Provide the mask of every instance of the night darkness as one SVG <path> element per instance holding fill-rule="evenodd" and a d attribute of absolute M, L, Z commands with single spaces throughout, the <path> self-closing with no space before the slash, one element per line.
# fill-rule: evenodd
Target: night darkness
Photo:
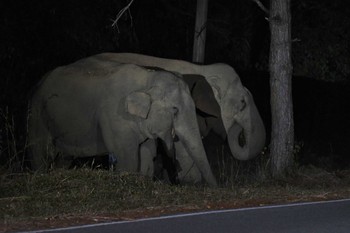
<path fill-rule="evenodd" d="M 25 129 L 27 102 L 35 85 L 45 73 L 58 66 L 65 65 L 84 57 L 103 52 L 133 52 L 162 57 L 191 60 L 195 18 L 196 0 L 135 0 L 130 9 L 120 20 L 117 28 L 111 27 L 112 21 L 128 1 L 124 0 L 100 0 L 88 1 L 76 0 L 42 1 L 36 0 L 28 1 L 12 0 L 0 2 L 0 107 L 1 111 L 0 128 L 1 132 L 0 151 L 1 165 L 8 165 L 8 152 L 15 149 L 9 148 L 7 141 L 16 139 L 18 149 L 25 144 Z M 342 169 L 350 167 L 350 26 L 350 11 L 345 0 L 292 0 L 293 67 L 294 65 L 293 93 L 296 142 L 301 148 L 298 158 L 301 163 L 310 163 L 330 169 Z M 240 76 L 243 83 L 251 92 L 269 131 L 270 119 L 268 70 L 269 36 L 269 26 L 264 14 L 252 0 L 210 0 L 209 4 L 205 63 L 225 62 L 234 67 Z M 13 119 L 14 137 L 5 128 L 11 120 L 5 120 L 5 116 Z M 267 5 L 269 1 L 261 1 Z"/>

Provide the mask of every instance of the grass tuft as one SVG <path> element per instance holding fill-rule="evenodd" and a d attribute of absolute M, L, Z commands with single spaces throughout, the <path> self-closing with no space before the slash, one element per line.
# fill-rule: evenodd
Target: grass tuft
<path fill-rule="evenodd" d="M 233 184 L 215 190 L 204 186 L 172 186 L 158 182 L 154 182 L 150 179 L 136 174 L 111 172 L 103 170 L 80 169 L 64 170 L 55 170 L 45 174 L 32 173 L 12 174 L 3 174 L 0 179 L 0 219 L 7 223 L 32 219 L 45 219 L 57 216 L 76 215 L 121 215 L 129 211 L 157 209 L 165 209 L 188 210 L 238 207 L 263 204 L 292 202 L 309 200 L 330 199 L 345 197 L 350 197 L 350 171 L 341 171 L 330 173 L 314 167 L 301 168 L 293 177 L 282 180 L 265 179 Z"/>

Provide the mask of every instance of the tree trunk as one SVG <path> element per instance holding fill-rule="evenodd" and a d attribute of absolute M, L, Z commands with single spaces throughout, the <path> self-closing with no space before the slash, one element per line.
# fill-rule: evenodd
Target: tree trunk
<path fill-rule="evenodd" d="M 193 62 L 198 63 L 202 63 L 204 62 L 205 52 L 206 30 L 207 14 L 208 4 L 208 0 L 197 0 L 196 20 L 194 37 L 193 54 L 193 59 L 192 57 Z"/>
<path fill-rule="evenodd" d="M 289 172 L 293 164 L 294 129 L 293 114 L 292 91 L 292 73 L 291 48 L 291 23 L 290 0 L 270 0 L 270 18 L 269 18 L 271 34 L 270 53 L 269 63 L 270 71 L 271 105 L 272 122 L 271 143 L 270 147 L 272 171 L 272 175 L 275 177 L 284 175 Z"/>

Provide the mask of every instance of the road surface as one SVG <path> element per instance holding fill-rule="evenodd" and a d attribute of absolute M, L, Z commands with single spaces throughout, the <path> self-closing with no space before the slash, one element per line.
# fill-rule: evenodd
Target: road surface
<path fill-rule="evenodd" d="M 129 221 L 106 223 L 74 227 L 48 230 L 34 232 L 67 233 L 124 233 L 173 233 L 177 232 L 186 233 L 194 233 L 198 232 L 203 233 L 270 233 L 350 233 L 350 199 L 344 200 L 321 202 L 303 203 L 262 207 L 203 212 L 197 213 L 167 216 Z"/>

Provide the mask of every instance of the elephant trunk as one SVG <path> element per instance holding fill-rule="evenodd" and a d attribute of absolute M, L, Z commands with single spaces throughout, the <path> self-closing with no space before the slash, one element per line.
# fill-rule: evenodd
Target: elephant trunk
<path fill-rule="evenodd" d="M 266 136 L 265 128 L 262 120 L 255 105 L 253 104 L 249 108 L 250 117 L 244 121 L 241 122 L 237 121 L 234 123 L 228 131 L 228 143 L 231 151 L 234 157 L 239 160 L 248 160 L 253 158 L 259 154 L 262 150 L 265 144 L 265 140 Z"/>
<path fill-rule="evenodd" d="M 177 121 L 179 124 L 177 128 L 175 124 L 175 130 L 179 140 L 182 144 L 186 150 L 188 154 L 192 159 L 199 170 L 202 176 L 207 183 L 212 187 L 217 187 L 217 182 L 213 174 L 208 161 L 201 138 L 194 112 L 193 111 L 193 116 L 188 116 L 190 115 L 182 114 L 185 116 L 178 116 Z"/>
<path fill-rule="evenodd" d="M 217 187 L 217 183 L 215 178 L 212 172 L 201 140 L 193 139 L 195 137 L 190 137 L 186 135 L 178 135 L 186 150 L 190 156 L 193 160 L 195 164 L 198 168 L 202 176 L 207 183 L 212 187 Z M 195 138 L 201 139 L 200 138 L 199 133 L 197 138 L 196 136 Z"/>

